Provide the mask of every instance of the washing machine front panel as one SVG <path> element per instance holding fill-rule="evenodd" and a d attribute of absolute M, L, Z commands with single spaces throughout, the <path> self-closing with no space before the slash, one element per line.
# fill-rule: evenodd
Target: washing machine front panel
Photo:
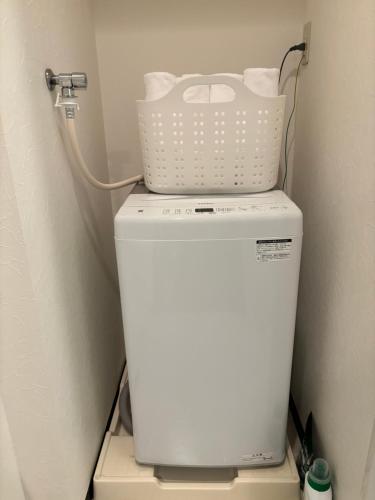
<path fill-rule="evenodd" d="M 120 239 L 116 240 L 132 405 L 136 460 L 142 463 L 211 467 L 265 465 L 279 463 L 284 459 L 288 400 L 301 242 L 301 234 L 284 233 L 281 220 L 281 232 L 268 234 L 266 228 L 259 237 L 252 233 L 252 215 L 241 223 L 248 226 L 247 237 L 232 238 L 164 239 L 162 221 L 159 228 L 158 238 L 142 239 Z M 216 222 L 207 218 L 207 225 Z"/>

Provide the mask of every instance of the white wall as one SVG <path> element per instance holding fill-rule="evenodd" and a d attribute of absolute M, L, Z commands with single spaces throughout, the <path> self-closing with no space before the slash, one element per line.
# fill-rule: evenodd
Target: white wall
<path fill-rule="evenodd" d="M 315 436 L 317 448 L 330 462 L 334 471 L 335 499 L 340 500 L 375 499 L 374 457 L 375 447 L 375 280 L 375 93 L 375 8 L 373 0 L 352 1 L 348 0 L 308 0 L 306 20 L 312 20 L 311 63 L 303 70 L 298 102 L 293 197 L 304 212 L 304 240 L 293 376 L 293 392 L 304 419 L 311 409 L 315 418 Z"/>
<path fill-rule="evenodd" d="M 25 500 L 16 457 L 7 419 L 4 409 L 1 397 L 0 398 L 0 468 L 0 499 L 17 500 Z"/>
<path fill-rule="evenodd" d="M 58 112 L 53 107 L 53 97 L 46 89 L 43 74 L 47 65 L 58 71 L 84 70 L 89 74 L 89 91 L 80 98 L 82 112 L 77 123 L 84 153 L 97 176 L 107 179 L 107 168 L 90 0 L 37 0 L 30 2 L 19 0 L 3 0 L 0 4 L 0 190 L 0 390 L 11 446 L 2 448 L 0 468 L 4 471 L 13 451 L 26 499 L 31 500 L 77 500 L 84 499 L 99 448 L 123 362 L 123 348 L 119 301 L 115 275 L 111 209 L 109 195 L 90 188 L 75 175 L 68 160 L 60 132 Z"/>
<path fill-rule="evenodd" d="M 143 74 L 152 71 L 167 71 L 178 74 L 189 73 L 242 72 L 247 67 L 278 67 L 285 52 L 289 47 L 301 40 L 304 0 L 284 0 L 280 2 L 273 0 L 192 0 L 183 2 L 174 0 L 94 0 L 96 35 L 107 147 L 111 177 L 117 181 L 127 175 L 141 172 L 141 161 L 138 140 L 138 133 L 135 100 L 144 98 Z M 293 54 L 288 58 L 285 75 L 296 65 L 298 54 Z M 116 209 L 124 198 L 124 191 L 114 194 L 114 208 Z M 289 81 L 286 90 L 289 94 L 293 82 Z"/>

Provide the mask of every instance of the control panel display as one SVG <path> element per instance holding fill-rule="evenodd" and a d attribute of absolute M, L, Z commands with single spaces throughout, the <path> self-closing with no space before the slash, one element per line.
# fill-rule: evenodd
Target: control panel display
<path fill-rule="evenodd" d="M 210 207 L 206 207 L 202 208 L 195 208 L 195 212 L 198 213 L 212 213 L 214 212 L 214 208 Z"/>

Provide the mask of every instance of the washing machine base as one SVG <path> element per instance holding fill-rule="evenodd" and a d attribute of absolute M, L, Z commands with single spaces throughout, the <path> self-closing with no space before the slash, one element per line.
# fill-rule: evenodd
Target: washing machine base
<path fill-rule="evenodd" d="M 246 469 L 198 470 L 148 466 L 139 464 L 134 460 L 133 441 L 131 436 L 127 435 L 120 422 L 118 407 L 116 407 L 110 428 L 105 437 L 94 477 L 94 500 L 276 500 L 300 500 L 299 478 L 291 449 L 289 445 L 284 463 L 278 466 Z"/>

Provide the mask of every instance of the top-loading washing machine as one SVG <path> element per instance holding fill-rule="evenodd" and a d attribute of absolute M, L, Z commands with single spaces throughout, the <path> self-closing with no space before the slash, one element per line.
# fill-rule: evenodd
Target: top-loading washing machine
<path fill-rule="evenodd" d="M 131 194 L 117 214 L 115 220 L 115 233 L 132 409 L 136 460 L 141 463 L 182 466 L 215 467 L 272 465 L 282 462 L 285 456 L 287 415 L 302 235 L 302 214 L 296 205 L 280 190 L 251 195 L 193 196 L 156 195 L 149 193 Z"/>

